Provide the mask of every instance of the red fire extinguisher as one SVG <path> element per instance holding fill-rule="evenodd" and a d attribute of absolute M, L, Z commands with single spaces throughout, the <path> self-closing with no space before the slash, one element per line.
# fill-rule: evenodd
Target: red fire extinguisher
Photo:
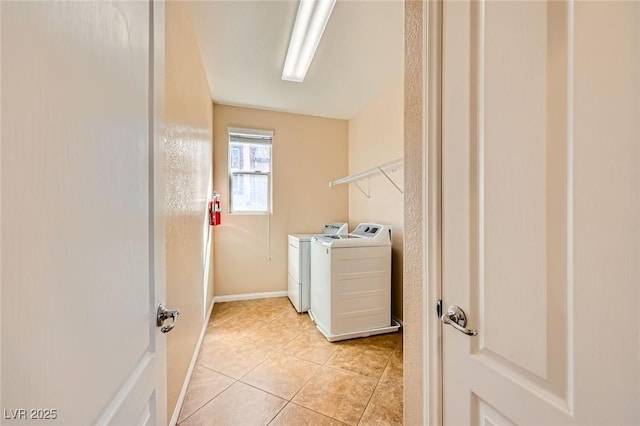
<path fill-rule="evenodd" d="M 220 195 L 214 192 L 212 198 L 213 199 L 209 201 L 208 205 L 210 224 L 210 226 L 215 226 L 220 225 L 221 221 L 221 210 Z"/>

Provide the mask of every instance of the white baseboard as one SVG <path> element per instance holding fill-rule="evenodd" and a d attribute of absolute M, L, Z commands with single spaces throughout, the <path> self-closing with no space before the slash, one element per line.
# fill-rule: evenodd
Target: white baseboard
<path fill-rule="evenodd" d="M 399 324 L 400 324 L 401 327 L 403 327 L 403 321 L 397 318 L 396 316 L 392 315 L 392 320 L 393 320 Z"/>
<path fill-rule="evenodd" d="M 275 292 L 269 292 L 257 293 L 241 294 L 231 295 L 215 296 L 213 299 L 215 303 L 246 300 L 257 299 L 269 298 L 282 297 L 287 296 L 287 291 L 279 291 Z"/>
<path fill-rule="evenodd" d="M 183 384 L 170 421 L 168 426 L 174 426 L 177 424 L 179 417 L 185 398 L 187 390 L 199 353 L 207 328 L 213 308 L 216 299 L 212 299 L 205 318 L 200 335 L 193 353 L 192 359 L 190 364 Z"/>

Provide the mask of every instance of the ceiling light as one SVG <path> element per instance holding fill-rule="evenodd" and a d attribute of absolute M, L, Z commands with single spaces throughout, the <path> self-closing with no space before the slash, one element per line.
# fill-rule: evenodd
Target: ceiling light
<path fill-rule="evenodd" d="M 302 82 L 305 77 L 331 14 L 336 0 L 300 0 L 295 23 L 292 33 L 282 75 L 283 80 L 298 82 Z"/>

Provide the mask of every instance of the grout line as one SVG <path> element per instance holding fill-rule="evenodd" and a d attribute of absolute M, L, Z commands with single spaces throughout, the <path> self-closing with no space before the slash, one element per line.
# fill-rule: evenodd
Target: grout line
<path fill-rule="evenodd" d="M 318 411 L 314 409 L 298 404 L 292 401 L 288 404 L 287 405 L 291 404 L 296 406 L 313 412 L 323 416 L 337 421 L 341 423 L 342 424 L 348 425 L 349 424 L 341 420 Z"/>
<path fill-rule="evenodd" d="M 311 380 L 313 378 L 316 376 L 321 368 L 321 365 L 316 364 L 317 366 L 316 370 L 303 384 L 295 393 L 292 397 L 290 401 L 291 403 L 293 400 L 301 391 Z"/>
<path fill-rule="evenodd" d="M 324 367 L 329 368 L 333 370 L 349 374 L 353 376 L 355 376 L 371 380 L 378 382 L 381 379 L 377 379 L 373 377 L 367 376 L 348 370 L 341 369 L 341 368 L 328 365 L 323 365 Z M 381 374 L 380 378 L 382 376 L 382 372 Z"/>
<path fill-rule="evenodd" d="M 362 418 L 366 412 L 373 397 L 373 396 L 380 385 L 384 372 L 389 366 L 391 362 L 391 359 L 393 355 L 393 351 L 387 362 L 375 386 L 373 391 L 369 398 L 369 399 L 365 405 L 364 409 L 358 420 L 358 425 L 362 419 Z"/>
<path fill-rule="evenodd" d="M 319 362 L 309 360 L 301 357 L 297 355 L 289 354 L 290 353 L 280 352 L 284 347 L 279 351 L 280 354 L 288 356 L 293 357 L 297 359 L 315 364 L 321 366 L 323 366 L 326 361 L 334 355 L 332 353 L 329 357 L 329 358 L 322 363 L 317 363 Z"/>
<path fill-rule="evenodd" d="M 280 413 L 289 405 L 290 401 L 287 401 L 277 413 L 268 421 L 267 426 L 271 424 Z"/>
<path fill-rule="evenodd" d="M 245 377 L 256 369 L 263 364 L 277 352 L 273 352 L 275 353 L 271 353 L 261 361 L 255 366 L 244 374 L 240 379 L 237 380 L 241 381 L 245 378 Z M 251 386 L 250 384 L 243 382 L 241 383 L 244 383 Z"/>
<path fill-rule="evenodd" d="M 232 378 L 235 381 L 217 394 L 212 398 L 208 400 L 203 404 L 199 407 L 192 413 L 188 416 L 181 420 L 177 425 L 178 426 L 194 415 L 203 408 L 207 405 L 225 392 L 235 384 L 237 383 L 237 380 Z M 223 373 L 218 373 L 221 374 Z M 225 376 L 228 377 L 230 376 Z"/>
<path fill-rule="evenodd" d="M 198 364 L 195 366 L 201 366 L 199 367 L 205 368 L 211 371 L 236 381 L 239 380 L 222 372 L 216 370 L 212 368 L 202 364 Z"/>
<path fill-rule="evenodd" d="M 291 401 L 281 396 L 275 394 L 266 390 L 260 388 L 256 386 L 249 383 L 242 382 L 241 380 L 238 380 L 239 383 L 246 385 L 262 392 L 263 392 L 287 402 L 287 403 Z M 285 406 L 287 405 L 286 403 Z"/>
<path fill-rule="evenodd" d="M 378 381 L 372 393 L 369 398 L 369 399 L 365 405 L 365 406 L 362 413 L 358 419 L 357 424 L 361 424 L 360 423 L 370 404 L 373 397 L 373 396 L 380 385 L 380 381 Z"/>

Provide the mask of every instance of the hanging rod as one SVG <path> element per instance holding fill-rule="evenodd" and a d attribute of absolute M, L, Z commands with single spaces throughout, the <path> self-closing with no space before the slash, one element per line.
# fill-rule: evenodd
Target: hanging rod
<path fill-rule="evenodd" d="M 403 167 L 404 162 L 403 157 L 399 159 L 395 160 L 352 175 L 347 176 L 330 182 L 329 185 L 331 187 L 342 184 L 354 183 L 360 180 L 374 176 L 382 173 L 401 193 L 403 192 L 393 180 L 389 177 L 388 173 L 396 171 Z"/>

